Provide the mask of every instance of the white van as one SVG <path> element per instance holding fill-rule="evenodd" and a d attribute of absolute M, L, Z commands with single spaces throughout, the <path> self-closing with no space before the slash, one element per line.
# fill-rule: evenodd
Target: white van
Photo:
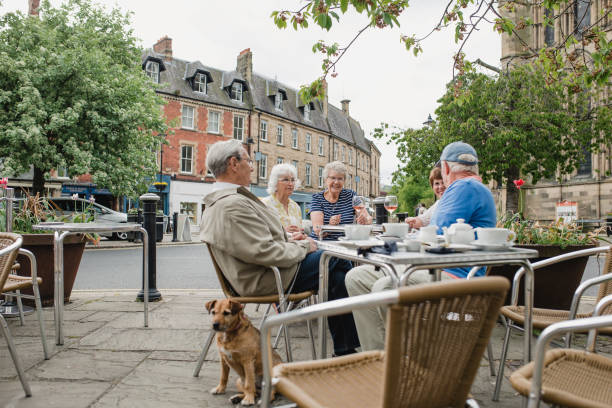
<path fill-rule="evenodd" d="M 103 222 L 122 223 L 127 222 L 127 214 L 115 211 L 99 204 L 91 202 L 82 198 L 73 199 L 72 197 L 47 197 L 51 207 L 62 214 L 70 214 L 76 211 L 81 212 L 87 209 L 93 212 L 95 222 Z M 100 235 L 109 237 L 109 239 L 118 239 L 123 240 L 127 239 L 127 232 L 120 232 L 118 233 L 101 233 Z"/>

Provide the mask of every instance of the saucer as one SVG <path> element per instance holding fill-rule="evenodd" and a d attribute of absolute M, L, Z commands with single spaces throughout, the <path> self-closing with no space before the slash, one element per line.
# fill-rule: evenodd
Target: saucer
<path fill-rule="evenodd" d="M 375 238 L 371 238 L 366 240 L 350 240 L 345 237 L 339 237 L 337 243 L 340 245 L 351 248 L 368 248 L 376 246 L 384 246 L 384 241 Z"/>
<path fill-rule="evenodd" d="M 472 245 L 478 248 L 479 249 L 487 251 L 502 251 L 507 250 L 513 247 L 514 243 L 509 242 L 505 243 L 488 243 L 480 242 L 477 240 L 470 243 L 470 245 Z"/>

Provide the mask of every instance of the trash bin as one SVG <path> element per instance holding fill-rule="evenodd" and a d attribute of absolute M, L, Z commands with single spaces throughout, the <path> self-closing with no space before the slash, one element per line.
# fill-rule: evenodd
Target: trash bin
<path fill-rule="evenodd" d="M 142 211 L 139 209 L 137 213 L 128 213 L 127 218 L 127 222 L 132 223 L 137 223 L 142 225 L 143 222 Z M 140 240 L 140 233 L 138 232 L 133 231 L 129 231 L 127 237 L 128 241 L 133 242 L 137 239 Z"/>
<path fill-rule="evenodd" d="M 384 207 L 385 197 L 381 196 L 376 198 L 373 201 L 375 209 L 375 223 L 380 225 L 381 224 L 388 222 L 388 213 L 386 209 Z"/>
<path fill-rule="evenodd" d="M 397 216 L 398 220 L 398 222 L 402 223 L 406 220 L 405 219 L 409 217 L 409 213 L 407 212 L 404 212 L 400 213 L 396 213 L 395 215 Z"/>
<path fill-rule="evenodd" d="M 162 214 L 157 214 L 156 217 L 156 242 L 160 242 L 163 240 L 164 230 L 164 215 Z"/>

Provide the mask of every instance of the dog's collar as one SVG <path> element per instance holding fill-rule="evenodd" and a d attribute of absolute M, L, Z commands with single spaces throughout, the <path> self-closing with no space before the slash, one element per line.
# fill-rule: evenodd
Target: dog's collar
<path fill-rule="evenodd" d="M 227 332 L 233 331 L 237 331 L 242 327 L 243 323 L 242 319 L 240 319 L 239 318 L 238 323 L 235 327 L 231 328 L 231 330 L 227 330 Z"/>

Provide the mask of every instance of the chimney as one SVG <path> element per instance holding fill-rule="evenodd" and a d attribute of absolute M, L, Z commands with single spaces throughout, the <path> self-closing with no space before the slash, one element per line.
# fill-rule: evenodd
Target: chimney
<path fill-rule="evenodd" d="M 350 100 L 346 99 L 341 101 L 342 109 L 343 112 L 348 116 L 350 116 L 349 111 L 349 106 Z"/>
<path fill-rule="evenodd" d="M 326 119 L 328 116 L 328 86 L 327 82 L 324 78 L 322 81 L 323 86 L 324 96 L 324 97 L 322 101 L 323 107 L 323 114 Z"/>
<path fill-rule="evenodd" d="M 172 39 L 166 35 L 162 38 L 155 44 L 154 44 L 153 48 L 156 53 L 163 54 L 166 61 L 172 61 Z"/>
<path fill-rule="evenodd" d="M 39 15 L 38 8 L 39 10 L 40 0 L 28 0 L 29 8 L 28 15 L 33 16 L 37 16 Z"/>
<path fill-rule="evenodd" d="M 247 49 L 241 51 L 237 58 L 237 65 L 236 69 L 245 80 L 250 83 L 252 79 L 253 66 L 252 59 L 252 53 L 248 47 Z"/>

